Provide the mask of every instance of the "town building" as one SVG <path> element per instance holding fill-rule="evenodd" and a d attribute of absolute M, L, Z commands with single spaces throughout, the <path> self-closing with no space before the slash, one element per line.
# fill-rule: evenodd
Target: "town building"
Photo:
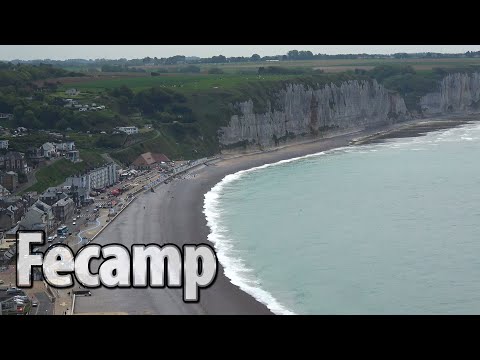
<path fill-rule="evenodd" d="M 41 148 L 43 151 L 43 155 L 45 158 L 49 158 L 56 157 L 57 153 L 56 151 L 56 147 L 51 143 L 49 142 L 42 144 Z"/>
<path fill-rule="evenodd" d="M 7 208 L 0 208 L 0 231 L 4 232 L 10 229 L 14 226 L 15 222 L 14 218 L 15 216 L 15 208 L 14 206 L 10 206 Z"/>
<path fill-rule="evenodd" d="M 18 186 L 18 174 L 12 171 L 8 171 L 6 172 L 0 171 L 0 185 L 2 186 L 9 191 L 12 192 L 16 190 Z"/>
<path fill-rule="evenodd" d="M 166 156 L 167 155 L 148 152 L 143 154 L 142 154 L 131 164 L 137 169 L 147 169 L 152 167 L 157 164 L 166 163 L 170 162 L 171 160 Z"/>
<path fill-rule="evenodd" d="M 77 175 L 69 177 L 66 180 L 63 184 L 64 187 L 75 188 L 83 188 L 88 190 L 88 194 L 91 190 L 90 179 L 90 177 L 87 173 L 82 175 Z"/>
<path fill-rule="evenodd" d="M 4 155 L 0 155 L 0 170 L 20 172 L 27 174 L 30 170 L 28 166 L 25 158 L 23 154 L 19 152 L 15 151 L 10 151 Z"/>
<path fill-rule="evenodd" d="M 5 205 L 0 207 L 0 231 L 6 231 L 10 229 L 15 226 L 18 221 L 20 221 L 25 212 L 25 205 L 22 200 L 18 197 L 12 197 L 7 201 L 2 203 Z"/>
<path fill-rule="evenodd" d="M 54 228 L 55 224 L 53 212 L 51 206 L 44 203 L 39 200 L 33 204 L 25 214 L 25 216 L 20 222 L 19 226 L 19 230 L 42 230 L 48 233 Z"/>
<path fill-rule="evenodd" d="M 89 172 L 90 178 L 90 185 L 93 190 L 103 189 L 110 186 L 114 185 L 118 181 L 118 177 L 116 169 L 116 163 L 111 163 L 106 165 L 99 168 L 94 169 Z"/>
<path fill-rule="evenodd" d="M 63 188 L 57 187 L 49 187 L 44 193 L 40 195 L 40 200 L 48 205 L 52 205 L 58 201 L 67 197 L 67 196 L 62 189 Z"/>
<path fill-rule="evenodd" d="M 28 206 L 28 204 L 22 198 L 15 196 L 8 198 L 5 202 L 1 201 L 3 206 L 0 206 L 0 231 L 5 231 L 10 229 L 18 223 L 22 218 Z"/>
<path fill-rule="evenodd" d="M 79 152 L 78 150 L 73 150 L 66 152 L 66 158 L 71 161 L 74 162 L 78 162 L 80 161 L 80 157 Z"/>
<path fill-rule="evenodd" d="M 118 180 L 117 166 L 114 162 L 92 170 L 84 174 L 72 176 L 67 178 L 63 185 L 69 187 L 69 194 L 77 205 L 85 203 L 89 201 L 89 195 L 92 190 L 99 190 L 114 185 Z"/>
<path fill-rule="evenodd" d="M 116 130 L 123 132 L 129 135 L 136 134 L 138 133 L 138 128 L 134 126 L 128 126 L 126 127 L 117 127 Z"/>
<path fill-rule="evenodd" d="M 10 195 L 10 191 L 7 189 L 2 185 L 0 185 L 0 198 L 2 198 L 6 196 Z"/>
<path fill-rule="evenodd" d="M 75 207 L 74 201 L 70 198 L 65 198 L 58 201 L 52 206 L 52 210 L 55 218 L 56 219 L 61 222 L 65 222 L 66 220 L 71 218 L 73 216 Z"/>
<path fill-rule="evenodd" d="M 34 163 L 37 164 L 44 161 L 45 159 L 43 147 L 30 147 L 27 149 L 26 156 L 26 157 Z"/>
<path fill-rule="evenodd" d="M 55 147 L 56 151 L 60 153 L 64 153 L 70 151 L 76 150 L 75 143 L 72 141 L 68 141 L 66 142 L 65 142 L 53 144 Z"/>

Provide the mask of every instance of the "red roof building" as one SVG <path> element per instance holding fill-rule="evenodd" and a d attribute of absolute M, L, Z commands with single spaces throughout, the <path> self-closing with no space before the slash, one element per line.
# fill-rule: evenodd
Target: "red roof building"
<path fill-rule="evenodd" d="M 167 155 L 148 152 L 141 155 L 133 162 L 133 166 L 136 168 L 149 168 L 156 164 L 164 162 L 166 163 L 172 161 L 166 156 Z"/>

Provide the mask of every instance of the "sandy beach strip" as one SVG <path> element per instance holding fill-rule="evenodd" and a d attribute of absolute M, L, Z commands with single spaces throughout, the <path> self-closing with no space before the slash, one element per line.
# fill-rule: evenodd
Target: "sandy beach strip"
<path fill-rule="evenodd" d="M 156 243 L 160 244 L 173 243 L 177 245 L 207 243 L 213 246 L 207 239 L 210 232 L 203 212 L 204 202 L 204 195 L 227 175 L 254 167 L 346 146 L 353 140 L 389 131 L 388 139 L 394 137 L 395 129 L 401 134 L 405 132 L 405 126 L 414 127 L 418 124 L 424 129 L 425 125 L 423 120 L 408 123 L 400 126 L 373 129 L 285 147 L 276 150 L 246 155 L 231 156 L 212 162 L 209 166 L 202 165 L 173 181 L 159 186 L 154 193 L 148 192 L 144 193 L 121 214 L 114 224 L 108 227 L 95 241 L 100 244 L 119 243 L 129 247 L 135 243 Z M 183 303 L 181 289 L 94 289 L 92 297 L 78 299 L 76 313 L 109 312 L 124 312 L 130 314 L 238 314 L 267 315 L 273 312 L 229 281 L 220 263 L 217 278 L 210 288 L 200 290 L 200 302 L 193 304 Z M 450 122 L 449 127 L 461 125 L 464 121 Z M 446 123 L 441 123 L 437 128 L 444 128 Z M 432 125 L 428 131 L 433 131 L 436 127 Z M 415 131 L 410 129 L 409 133 L 415 136 Z M 417 136 L 421 135 L 422 130 L 417 132 Z"/>

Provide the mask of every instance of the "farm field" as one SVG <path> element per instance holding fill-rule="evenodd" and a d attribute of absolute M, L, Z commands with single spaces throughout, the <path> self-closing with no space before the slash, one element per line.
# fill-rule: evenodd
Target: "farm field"
<path fill-rule="evenodd" d="M 183 74 L 170 73 L 152 77 L 150 76 L 113 78 L 109 79 L 91 78 L 91 80 L 77 83 L 74 85 L 76 89 L 86 91 L 99 92 L 106 89 L 110 89 L 126 85 L 135 92 L 158 86 L 177 88 L 180 90 L 203 90 L 219 88 L 229 88 L 249 81 L 276 80 L 288 79 L 294 77 L 294 75 L 279 75 L 259 76 L 255 74 L 247 75 L 225 74 Z M 67 86 L 62 86 L 62 91 L 72 87 L 72 83 Z"/>
<path fill-rule="evenodd" d="M 307 60 L 268 62 L 267 61 L 259 62 L 230 63 L 218 64 L 195 64 L 205 71 L 213 67 L 217 67 L 228 73 L 233 73 L 244 70 L 255 71 L 258 67 L 275 66 L 279 66 L 289 68 L 299 68 L 310 69 L 321 68 L 328 72 L 339 72 L 339 69 L 347 70 L 356 68 L 373 67 L 381 65 L 410 65 L 419 70 L 427 70 L 436 67 L 450 67 L 468 65 L 480 65 L 480 58 L 440 58 L 438 59 L 341 59 L 319 60 Z M 173 71 L 180 66 L 177 65 L 166 65 L 162 66 L 143 66 L 137 67 L 150 71 L 154 71 L 158 68 L 166 69 Z"/>
<path fill-rule="evenodd" d="M 480 58 L 452 58 L 450 59 L 354 59 L 296 61 L 231 63 L 219 64 L 195 64 L 201 69 L 201 73 L 191 74 L 175 72 L 184 65 L 143 66 L 138 68 L 146 69 L 147 73 L 130 72 L 120 73 L 99 73 L 93 76 L 89 75 L 83 77 L 61 78 L 56 79 L 61 85 L 59 89 L 61 91 L 74 87 L 80 90 L 96 93 L 104 90 L 126 85 L 136 92 L 144 90 L 155 86 L 177 88 L 182 91 L 194 91 L 219 88 L 227 89 L 248 82 L 271 80 L 286 80 L 299 75 L 266 75 L 258 76 L 257 71 L 259 67 L 275 66 L 292 69 L 313 70 L 322 70 L 326 73 L 338 73 L 357 69 L 370 70 L 376 66 L 383 65 L 411 65 L 416 71 L 427 71 L 437 67 L 458 67 L 475 65 L 480 66 Z M 224 74 L 207 74 L 208 70 L 215 67 L 223 70 Z M 163 68 L 170 73 L 162 73 L 157 76 L 151 76 L 149 71 L 156 71 Z"/>

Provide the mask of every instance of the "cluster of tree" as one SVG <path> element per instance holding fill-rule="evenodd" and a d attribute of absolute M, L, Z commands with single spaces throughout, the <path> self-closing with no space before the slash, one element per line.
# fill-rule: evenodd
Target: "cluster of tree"
<path fill-rule="evenodd" d="M 314 58 L 314 56 L 312 52 L 310 51 L 304 51 L 292 50 L 287 53 L 287 59 L 290 60 L 310 60 Z"/>
<path fill-rule="evenodd" d="M 382 82 L 386 79 L 390 77 L 397 76 L 401 76 L 407 74 L 414 74 L 416 73 L 413 67 L 409 65 L 405 66 L 397 65 L 382 65 L 374 68 L 369 72 L 369 75 L 377 80 L 377 81 Z"/>
<path fill-rule="evenodd" d="M 195 57 L 188 57 L 181 55 L 163 58 L 151 57 L 147 57 L 139 59 L 92 59 L 88 60 L 82 59 L 56 60 L 44 59 L 46 60 L 31 60 L 25 61 L 19 60 L 15 60 L 10 63 L 14 64 L 43 65 L 47 64 L 59 67 L 77 67 L 93 69 L 96 68 L 101 68 L 105 65 L 114 65 L 130 67 L 150 65 L 173 65 L 184 64 L 207 63 L 227 63 L 257 61 L 277 60 L 281 61 L 294 60 L 333 59 L 370 59 L 393 58 L 450 58 L 473 57 L 480 57 L 480 51 L 470 51 L 463 53 L 449 54 L 428 52 L 422 53 L 397 53 L 392 55 L 386 54 L 338 54 L 332 55 L 319 53 L 314 55 L 311 51 L 297 50 L 291 50 L 287 54 L 271 56 L 262 56 L 255 54 L 249 57 L 226 57 L 222 55 L 203 58 Z"/>
<path fill-rule="evenodd" d="M 168 123 L 175 121 L 186 122 L 184 123 L 194 122 L 194 116 L 191 109 L 185 105 L 187 100 L 184 95 L 169 89 L 157 87 L 153 87 L 134 94 L 132 90 L 124 85 L 113 89 L 108 94 L 115 99 L 116 107 L 118 112 L 123 115 L 127 115 L 133 112 L 140 112 L 146 116 L 153 116 L 161 122 Z"/>
<path fill-rule="evenodd" d="M 107 134 L 109 135 L 103 134 L 101 135 L 96 139 L 95 144 L 96 147 L 105 148 L 109 148 L 113 149 L 121 147 L 125 142 L 127 135 L 123 133 L 119 134 Z"/>
<path fill-rule="evenodd" d="M 81 76 L 85 74 L 68 71 L 48 64 L 31 65 L 0 62 L 0 87 L 11 86 L 23 86 L 27 85 L 33 81 L 41 80 L 51 78 Z"/>
<path fill-rule="evenodd" d="M 29 103 L 28 105 L 16 105 L 13 111 L 13 126 L 22 126 L 31 129 L 55 129 L 64 131 L 68 128 L 84 131 L 95 129 L 100 130 L 107 130 L 119 125 L 119 120 L 104 112 L 95 112 L 89 113 L 74 111 L 59 106 Z"/>

